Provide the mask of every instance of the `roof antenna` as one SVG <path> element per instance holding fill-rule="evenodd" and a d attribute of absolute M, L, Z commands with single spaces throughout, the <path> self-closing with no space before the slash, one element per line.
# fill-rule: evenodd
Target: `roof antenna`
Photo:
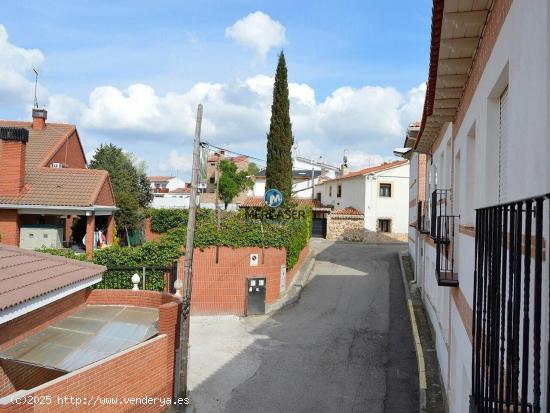
<path fill-rule="evenodd" d="M 35 74 L 35 80 L 34 97 L 34 104 L 35 108 L 38 108 L 37 91 L 37 87 L 38 75 L 39 75 L 37 70 L 33 66 L 33 70 Z"/>

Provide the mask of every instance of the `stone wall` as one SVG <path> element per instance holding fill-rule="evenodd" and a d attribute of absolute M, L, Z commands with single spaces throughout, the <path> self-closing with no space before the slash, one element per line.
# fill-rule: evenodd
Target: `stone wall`
<path fill-rule="evenodd" d="M 364 219 L 362 215 L 338 215 L 330 214 L 327 219 L 327 234 L 326 238 L 329 240 L 340 240 L 356 242 L 379 243 L 408 242 L 408 233 L 390 233 L 367 231 L 364 227 Z"/>

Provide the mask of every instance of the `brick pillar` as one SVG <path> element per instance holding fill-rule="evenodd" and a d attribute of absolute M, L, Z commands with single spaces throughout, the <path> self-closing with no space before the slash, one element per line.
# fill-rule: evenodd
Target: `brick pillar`
<path fill-rule="evenodd" d="M 92 212 L 92 215 L 88 216 L 87 215 L 86 234 L 86 255 L 88 259 L 91 259 L 93 255 L 94 245 L 95 218 L 95 216 Z"/>
<path fill-rule="evenodd" d="M 179 319 L 181 308 L 181 303 L 175 302 L 171 302 L 161 305 L 159 308 L 159 334 L 166 334 L 168 337 L 168 350 L 167 348 L 168 366 L 172 367 L 166 371 L 166 381 L 168 393 L 173 396 L 174 375 L 175 361 L 175 351 L 179 345 Z"/>
<path fill-rule="evenodd" d="M 113 245 L 114 239 L 114 223 L 115 225 L 114 219 L 114 215 L 111 215 L 107 217 L 108 220 L 107 232 L 106 236 L 107 240 L 107 245 Z"/>
<path fill-rule="evenodd" d="M 18 214 L 17 210 L 0 210 L 0 242 L 6 244 L 15 246 L 19 246 L 19 242 L 20 238 L 19 233 L 19 229 Z"/>
<path fill-rule="evenodd" d="M 65 233 L 64 238 L 66 242 L 70 241 L 70 240 L 72 233 L 72 228 L 73 218 L 71 215 L 67 215 L 66 219 L 65 220 Z"/>

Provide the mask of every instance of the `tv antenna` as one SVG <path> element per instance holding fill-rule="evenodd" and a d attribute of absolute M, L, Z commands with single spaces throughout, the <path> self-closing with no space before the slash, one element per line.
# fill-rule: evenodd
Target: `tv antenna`
<path fill-rule="evenodd" d="M 37 83 L 39 74 L 37 70 L 33 66 L 33 71 L 35 74 L 35 80 L 34 97 L 34 104 L 35 108 L 38 108 L 37 91 Z"/>

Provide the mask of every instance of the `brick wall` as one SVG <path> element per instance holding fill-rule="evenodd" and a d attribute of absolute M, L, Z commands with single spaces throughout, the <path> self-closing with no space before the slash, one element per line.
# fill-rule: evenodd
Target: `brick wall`
<path fill-rule="evenodd" d="M 247 279 L 256 277 L 266 278 L 266 303 L 272 303 L 280 297 L 279 288 L 280 271 L 281 265 L 286 264 L 286 250 L 273 248 L 264 249 L 253 247 L 233 249 L 228 247 L 220 247 L 218 263 L 216 263 L 216 247 L 211 247 L 203 250 L 196 249 L 194 253 L 192 296 L 192 305 L 191 310 L 193 314 L 233 314 L 241 316 L 246 315 L 247 290 Z M 250 254 L 259 254 L 259 261 L 257 267 L 250 266 Z M 183 268 L 183 259 L 180 259 L 180 268 Z M 287 276 L 287 284 L 291 277 Z M 183 274 L 179 274 L 180 279 Z"/>
<path fill-rule="evenodd" d="M 216 263 L 216 248 L 212 247 L 202 250 L 196 249 L 194 253 L 192 296 L 192 313 L 197 315 L 202 314 L 233 314 L 241 316 L 246 315 L 247 295 L 247 278 L 266 278 L 266 304 L 274 303 L 280 297 L 280 273 L 281 265 L 286 265 L 286 249 L 265 248 L 262 259 L 262 249 L 253 247 L 233 249 L 228 247 L 220 247 L 218 263 Z M 309 254 L 309 247 L 306 247 L 301 253 L 298 261 L 293 268 L 287 272 L 286 281 L 287 289 L 291 284 L 295 275 Z M 250 254 L 259 254 L 258 266 L 250 266 Z M 179 265 L 180 270 L 178 277 L 183 280 L 183 267 L 184 261 L 182 256 Z"/>
<path fill-rule="evenodd" d="M 95 203 L 98 205 L 106 206 L 110 206 L 115 205 L 114 196 L 111 187 L 110 183 L 109 178 L 107 178 L 104 183 L 96 198 Z"/>
<path fill-rule="evenodd" d="M 145 219 L 144 228 L 145 226 L 145 239 L 148 241 L 154 241 L 158 240 L 161 236 L 162 234 L 155 232 L 154 233 L 151 229 L 151 218 L 149 217 Z"/>
<path fill-rule="evenodd" d="M 0 350 L 3 350 L 42 330 L 57 321 L 62 319 L 75 312 L 85 304 L 86 294 L 84 290 L 77 292 L 17 318 L 0 325 Z M 27 366 L 8 364 L 2 362 L 0 366 L 0 398 L 13 392 L 18 386 L 29 382 L 24 378 L 30 375 Z M 34 371 L 41 374 L 40 376 L 35 376 L 34 380 L 46 379 L 51 372 L 45 369 Z"/>
<path fill-rule="evenodd" d="M 26 143 L 18 141 L 4 141 L 3 139 L 0 143 L 0 194 L 5 195 L 19 195 L 20 192 L 24 185 L 25 173 L 25 165 Z"/>
<path fill-rule="evenodd" d="M 0 412 L 79 411 L 114 411 L 113 406 L 79 406 L 77 410 L 74 405 L 57 405 L 57 396 L 89 397 L 154 397 L 171 398 L 173 394 L 173 377 L 179 325 L 180 301 L 170 294 L 149 291 L 113 290 L 83 290 L 3 325 L 0 334 L 3 340 L 4 348 L 41 329 L 77 310 L 82 304 L 123 304 L 147 307 L 157 307 L 159 311 L 159 336 L 125 351 L 71 373 L 61 375 L 57 372 L 42 368 L 19 365 L 9 362 L 3 362 L 0 372 L 0 386 L 3 390 L 0 397 L 10 394 L 14 389 L 29 388 L 27 395 L 38 396 L 51 396 L 54 403 L 50 405 L 0 405 Z M 116 411 L 165 411 L 158 402 L 156 405 L 117 405 Z"/>
<path fill-rule="evenodd" d="M 0 210 L 0 242 L 10 245 L 19 246 L 19 232 L 18 217 L 17 210 Z"/>
<path fill-rule="evenodd" d="M 81 147 L 76 130 L 65 142 L 50 159 L 45 166 L 49 166 L 53 163 L 62 163 L 64 168 L 86 168 L 86 163 L 85 156 Z"/>

